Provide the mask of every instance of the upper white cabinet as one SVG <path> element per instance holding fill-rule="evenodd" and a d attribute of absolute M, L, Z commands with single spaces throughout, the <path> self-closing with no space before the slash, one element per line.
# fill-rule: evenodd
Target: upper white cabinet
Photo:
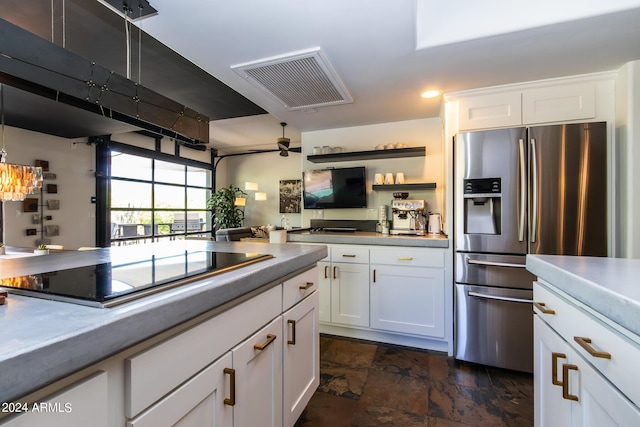
<path fill-rule="evenodd" d="M 595 88 L 594 84 L 587 83 L 583 84 L 579 84 L 522 91 L 522 118 L 523 124 L 534 124 L 558 121 L 564 121 L 584 119 L 590 119 L 596 117 L 595 92 Z"/>
<path fill-rule="evenodd" d="M 496 94 L 477 96 L 464 97 L 459 100 L 459 129 L 464 130 L 490 128 L 522 125 L 522 121 L 521 92 L 509 92 Z"/>
<path fill-rule="evenodd" d="M 587 119 L 592 119 L 597 116 L 596 107 L 596 84 L 591 82 L 583 83 L 550 85 L 523 90 L 500 92 L 492 93 L 488 90 L 485 94 L 463 95 L 458 98 L 458 131 L 507 127 Z"/>

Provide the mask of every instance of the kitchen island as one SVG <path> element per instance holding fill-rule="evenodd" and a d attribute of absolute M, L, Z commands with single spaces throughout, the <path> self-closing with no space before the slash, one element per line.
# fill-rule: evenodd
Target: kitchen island
<path fill-rule="evenodd" d="M 180 332 L 212 319 L 209 327 L 224 327 L 224 335 L 234 336 L 235 324 L 216 325 L 215 319 L 221 314 L 230 313 L 247 302 L 255 305 L 251 312 L 236 316 L 237 329 L 252 329 L 243 318 L 255 318 L 262 304 L 257 298 L 269 294 L 277 313 L 281 313 L 283 308 L 283 293 L 278 286 L 314 265 L 328 254 L 325 247 L 308 245 L 277 245 L 253 243 L 196 241 L 170 242 L 189 251 L 201 250 L 269 254 L 271 258 L 230 271 L 147 296 L 112 308 L 99 308 L 12 294 L 5 305 L 0 307 L 1 328 L 0 339 L 0 402 L 17 402 L 29 393 L 36 392 L 31 399 L 40 399 L 47 392 L 56 392 L 55 388 L 39 394 L 40 390 L 59 380 L 69 377 L 82 377 L 82 371 L 98 363 L 99 371 L 109 372 L 109 386 L 122 387 L 122 372 L 111 373 L 108 368 L 114 363 L 120 369 L 126 361 L 129 371 L 135 363 L 136 355 Z M 155 244 L 80 252 L 72 251 L 43 256 L 5 260 L 1 260 L 0 271 L 3 278 L 106 262 L 111 259 L 112 251 L 152 251 L 165 244 Z M 127 420 L 136 417 L 140 411 L 129 404 L 110 402 L 106 407 L 128 413 Z M 125 416 L 109 414 L 109 425 L 118 425 Z M 180 348 L 186 364 L 195 349 Z M 262 327 L 267 320 L 259 320 L 257 326 Z M 160 377 L 166 375 L 166 371 L 156 373 Z M 135 391 L 127 390 L 127 394 L 133 395 Z M 124 394 L 124 390 L 117 390 L 117 394 Z M 0 417 L 10 415 L 5 411 Z M 179 330 L 168 333 L 173 328 Z"/>
<path fill-rule="evenodd" d="M 527 255 L 527 269 L 538 277 L 534 285 L 534 364 L 535 426 L 570 425 L 640 425 L 640 420 L 640 370 L 636 367 L 640 352 L 640 260 L 593 257 L 538 255 Z"/>
<path fill-rule="evenodd" d="M 348 244 L 354 244 L 376 246 L 394 246 L 417 247 L 445 248 L 449 248 L 449 240 L 447 234 L 427 234 L 422 236 L 381 234 L 376 232 L 368 231 L 340 232 L 329 232 L 325 231 L 315 232 L 304 230 L 306 231 L 294 231 L 287 233 L 287 241 L 298 243 L 317 243 Z"/>

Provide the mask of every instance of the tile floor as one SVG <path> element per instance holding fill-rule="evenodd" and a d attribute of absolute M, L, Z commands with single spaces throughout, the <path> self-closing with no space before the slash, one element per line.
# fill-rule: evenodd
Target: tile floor
<path fill-rule="evenodd" d="M 320 386 L 294 427 L 375 427 L 386 426 L 409 427 L 419 426 L 454 427 L 474 426 L 491 427 L 533 426 L 533 379 L 532 375 L 456 361 L 442 353 L 326 335 L 320 337 Z"/>

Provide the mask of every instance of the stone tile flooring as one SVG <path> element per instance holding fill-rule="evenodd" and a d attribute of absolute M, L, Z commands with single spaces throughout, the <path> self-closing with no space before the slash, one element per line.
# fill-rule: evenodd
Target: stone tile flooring
<path fill-rule="evenodd" d="M 494 426 L 498 427 L 533 426 L 533 375 L 487 367 L 458 361 L 442 353 L 326 335 L 320 337 L 321 350 L 320 365 L 320 386 L 294 427 L 377 427 L 386 426 L 409 427 L 425 426 L 434 427 Z"/>

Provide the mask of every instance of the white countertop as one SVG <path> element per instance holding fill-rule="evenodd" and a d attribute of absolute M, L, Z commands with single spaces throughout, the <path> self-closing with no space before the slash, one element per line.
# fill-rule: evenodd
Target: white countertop
<path fill-rule="evenodd" d="M 537 255 L 527 255 L 527 270 L 571 296 L 617 324 L 640 336 L 640 259 L 625 259 L 619 258 Z"/>
<path fill-rule="evenodd" d="M 216 251 L 271 254 L 273 258 L 152 295 L 111 308 L 96 308 L 75 304 L 10 294 L 5 304 L 0 307 L 0 401 L 10 401 L 125 349 L 135 344 L 292 273 L 315 263 L 328 254 L 325 246 L 201 241 L 175 241 L 168 244 L 180 245 L 196 250 L 205 246 Z M 106 262 L 110 259 L 110 248 L 91 251 L 71 251 L 41 256 L 0 260 L 0 278 L 4 278 Z M 112 249 L 118 251 L 151 251 L 154 245 L 147 244 Z"/>
<path fill-rule="evenodd" d="M 447 235 L 441 234 L 436 235 L 428 234 L 422 236 L 381 234 L 381 233 L 363 231 L 347 232 L 321 232 L 299 231 L 287 232 L 287 241 L 303 243 L 352 244 L 390 246 L 424 247 L 449 248 L 449 240 Z"/>

